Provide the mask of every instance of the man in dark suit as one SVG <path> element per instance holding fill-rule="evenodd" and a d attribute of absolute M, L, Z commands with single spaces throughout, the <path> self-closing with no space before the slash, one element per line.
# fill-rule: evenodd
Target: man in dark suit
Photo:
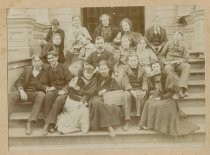
<path fill-rule="evenodd" d="M 56 51 L 50 51 L 47 56 L 49 64 L 51 65 L 46 69 L 45 75 L 41 81 L 43 81 L 43 83 L 47 83 L 48 84 L 44 86 L 46 93 L 45 98 L 44 109 L 45 123 L 43 133 L 44 136 L 47 135 L 48 131 L 52 133 L 55 132 L 55 126 L 58 114 L 60 113 L 65 103 L 68 93 L 68 85 L 70 81 L 72 78 L 72 76 L 67 66 L 61 63 L 58 63 L 58 55 Z"/>
<path fill-rule="evenodd" d="M 41 57 L 37 55 L 33 55 L 32 58 L 32 62 L 33 66 L 26 67 L 24 70 L 24 71 L 15 82 L 14 85 L 15 87 L 18 91 L 13 92 L 9 94 L 10 101 L 12 104 L 21 103 L 19 102 L 29 101 L 34 103 L 34 105 L 31 111 L 30 117 L 29 118 L 27 122 L 25 134 L 30 135 L 32 132 L 31 128 L 32 122 L 33 122 L 37 121 L 38 115 L 40 111 L 43 104 L 45 95 L 44 90 L 45 92 L 43 85 L 46 83 L 41 83 L 40 80 L 44 75 L 44 73 L 45 69 L 43 67 Z"/>
<path fill-rule="evenodd" d="M 108 68 L 109 66 L 112 70 L 114 62 L 114 58 L 113 53 L 109 52 L 104 49 L 104 44 L 105 42 L 103 37 L 102 36 L 98 36 L 99 37 L 96 37 L 95 42 L 95 46 L 97 49 L 95 52 L 91 53 L 87 59 L 86 60 L 87 63 L 93 66 L 94 66 L 96 72 L 97 71 L 99 70 L 99 62 L 102 60 L 106 60 L 108 65 Z"/>

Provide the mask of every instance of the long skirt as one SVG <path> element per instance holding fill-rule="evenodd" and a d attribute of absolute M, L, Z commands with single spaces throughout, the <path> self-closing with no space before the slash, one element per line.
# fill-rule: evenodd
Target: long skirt
<path fill-rule="evenodd" d="M 147 127 L 148 129 L 152 129 L 160 132 L 166 134 L 173 136 L 186 135 L 191 133 L 199 129 L 199 127 L 191 122 L 187 120 L 186 114 L 180 109 L 176 101 L 172 98 L 164 100 L 159 100 L 151 99 L 146 102 L 145 105 L 139 125 Z"/>
<path fill-rule="evenodd" d="M 57 119 L 57 125 L 56 125 L 58 132 L 65 134 L 82 131 L 83 133 L 87 133 L 89 129 L 89 109 L 85 106 L 84 106 L 82 102 L 80 102 L 72 100 L 68 97 L 67 97 L 63 110 L 59 115 Z"/>
<path fill-rule="evenodd" d="M 99 96 L 95 96 L 90 102 L 89 106 L 90 116 L 90 126 L 92 130 L 97 130 L 100 128 L 102 128 L 112 126 L 120 125 L 121 121 L 121 109 L 117 105 L 113 105 L 105 104 L 103 100 L 103 97 Z"/>

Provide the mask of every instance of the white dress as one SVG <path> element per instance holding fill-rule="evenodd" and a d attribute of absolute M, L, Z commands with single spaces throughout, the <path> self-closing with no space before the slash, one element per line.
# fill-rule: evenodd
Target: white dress
<path fill-rule="evenodd" d="M 56 123 L 57 130 L 59 133 L 68 134 L 70 133 L 82 131 L 82 133 L 87 133 L 89 129 L 90 125 L 89 124 L 89 109 L 81 102 L 75 101 L 69 98 L 69 96 L 68 96 L 65 103 L 63 110 L 59 115 L 57 119 L 57 125 Z"/>

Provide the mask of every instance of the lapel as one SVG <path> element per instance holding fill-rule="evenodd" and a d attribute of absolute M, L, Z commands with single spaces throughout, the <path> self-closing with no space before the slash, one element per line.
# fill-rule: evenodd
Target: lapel
<path fill-rule="evenodd" d="M 33 69 L 33 66 L 29 66 L 31 67 L 26 68 L 25 80 L 25 84 L 29 83 L 28 82 Z"/>
<path fill-rule="evenodd" d="M 134 77 L 138 76 L 136 75 L 134 75 L 136 74 L 132 71 L 130 66 L 128 66 L 127 71 L 128 75 Z"/>
<path fill-rule="evenodd" d="M 143 70 L 139 64 L 138 69 L 138 75 L 137 75 L 133 72 L 129 66 L 128 65 L 127 71 L 128 75 L 134 77 L 138 76 L 137 77 L 138 79 L 142 77 L 143 71 Z"/>

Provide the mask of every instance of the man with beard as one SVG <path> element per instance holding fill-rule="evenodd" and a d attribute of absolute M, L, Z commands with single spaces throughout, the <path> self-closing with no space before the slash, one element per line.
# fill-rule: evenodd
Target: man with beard
<path fill-rule="evenodd" d="M 93 66 L 94 66 L 96 72 L 97 71 L 99 70 L 99 62 L 102 60 L 106 60 L 107 62 L 108 67 L 112 68 L 111 69 L 111 71 L 114 63 L 114 58 L 113 53 L 109 52 L 108 51 L 104 49 L 104 38 L 102 36 L 98 36 L 97 38 L 96 36 L 95 42 L 95 46 L 97 49 L 96 51 L 90 54 L 86 60 L 87 63 Z"/>
<path fill-rule="evenodd" d="M 112 105 L 104 103 L 104 101 L 103 94 L 110 91 L 114 91 L 119 89 L 117 83 L 114 78 L 111 78 L 111 72 L 109 67 L 108 66 L 107 61 L 103 60 L 99 62 L 99 73 L 97 76 L 97 93 L 92 99 L 90 102 L 89 106 L 90 112 L 90 125 L 92 130 L 97 130 L 100 128 L 107 128 L 109 133 L 110 137 L 114 137 L 116 135 L 114 130 L 113 127 L 113 126 L 120 125 L 121 116 L 121 112 L 120 107 L 119 107 L 116 105 Z"/>

